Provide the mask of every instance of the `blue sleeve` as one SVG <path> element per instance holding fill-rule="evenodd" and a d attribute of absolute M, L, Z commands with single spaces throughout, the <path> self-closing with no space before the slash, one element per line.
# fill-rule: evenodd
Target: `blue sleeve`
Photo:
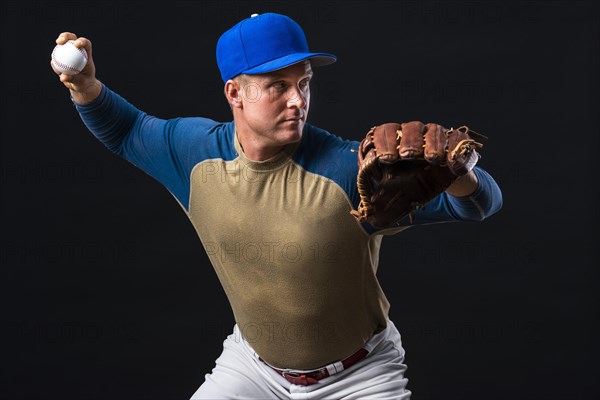
<path fill-rule="evenodd" d="M 357 154 L 356 149 L 360 146 L 358 142 L 344 139 L 320 128 L 306 124 L 302 142 L 293 157 L 295 161 L 308 171 L 330 179 L 343 189 L 352 205 L 356 209 L 360 200 L 356 186 L 356 178 L 358 171 Z"/>
<path fill-rule="evenodd" d="M 108 149 L 132 163 L 160 182 L 171 192 L 186 209 L 189 199 L 189 177 L 193 166 L 204 158 L 210 157 L 207 151 L 202 151 L 203 144 L 211 141 L 208 137 L 219 124 L 207 118 L 179 118 L 166 120 L 151 116 L 139 110 L 120 96 L 103 85 L 102 91 L 96 100 L 84 105 L 74 103 L 84 123 L 97 139 L 101 141 Z M 207 144 L 207 148 L 217 148 Z"/>
<path fill-rule="evenodd" d="M 481 221 L 498 212 L 501 208 L 503 203 L 501 190 L 495 181 L 489 174 L 479 167 L 475 167 L 474 171 L 478 180 L 478 187 L 474 193 L 468 196 L 462 197 L 451 196 L 444 192 L 425 205 L 423 209 L 415 211 L 413 225 L 442 222 L 461 221 Z M 410 225 L 408 218 L 405 218 L 396 225 L 401 226 Z"/>

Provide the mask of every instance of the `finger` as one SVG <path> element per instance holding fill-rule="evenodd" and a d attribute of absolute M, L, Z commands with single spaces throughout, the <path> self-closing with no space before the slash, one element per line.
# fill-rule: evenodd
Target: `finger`
<path fill-rule="evenodd" d="M 74 33 L 68 32 L 62 32 L 58 37 L 55 42 L 58 44 L 62 45 L 66 43 L 69 40 L 75 40 L 78 38 L 77 37 Z"/>
<path fill-rule="evenodd" d="M 447 146 L 446 130 L 443 126 L 432 123 L 426 125 L 427 130 L 425 134 L 424 153 L 424 158 L 431 163 L 438 164 L 446 161 L 446 144 Z"/>
<path fill-rule="evenodd" d="M 468 127 L 461 127 L 461 128 L 450 130 L 448 138 L 448 148 L 447 159 L 449 167 L 455 175 L 460 176 L 464 175 L 473 169 L 479 159 L 479 155 L 475 149 L 482 146 L 481 144 L 474 141 L 468 134 Z"/>
<path fill-rule="evenodd" d="M 423 150 L 425 127 L 423 123 L 419 121 L 414 121 L 402 124 L 401 135 L 399 147 L 399 154 L 402 159 L 408 159 L 421 158 L 423 155 Z"/>
<path fill-rule="evenodd" d="M 65 74 L 63 74 L 60 70 L 58 70 L 52 61 L 51 59 L 50 63 L 51 67 L 56 74 L 59 75 L 59 78 L 61 82 L 68 81 L 70 81 L 72 76 Z M 64 78 L 63 76 L 64 75 Z"/>
<path fill-rule="evenodd" d="M 62 74 L 61 73 L 55 66 L 52 60 L 50 62 L 51 67 L 56 74 L 58 75 Z"/>
<path fill-rule="evenodd" d="M 74 41 L 73 45 L 78 48 L 84 48 L 88 54 L 88 59 L 91 55 L 92 51 L 92 44 L 90 40 L 84 37 L 79 37 Z"/>
<path fill-rule="evenodd" d="M 74 75 L 69 75 L 62 73 L 61 75 L 60 73 L 60 78 L 59 78 L 62 83 L 70 83 L 73 81 L 74 77 Z"/>
<path fill-rule="evenodd" d="M 397 146 L 398 146 L 398 132 L 400 129 L 400 124 L 394 123 L 385 123 L 387 124 L 380 125 L 376 127 L 373 133 L 373 140 L 380 162 L 389 163 L 395 162 L 398 158 Z"/>
<path fill-rule="evenodd" d="M 376 127 L 372 127 L 366 135 L 364 139 L 360 142 L 358 153 L 359 159 L 359 163 L 361 166 L 366 158 L 371 158 L 375 157 L 375 153 L 373 141 L 373 134 Z"/>

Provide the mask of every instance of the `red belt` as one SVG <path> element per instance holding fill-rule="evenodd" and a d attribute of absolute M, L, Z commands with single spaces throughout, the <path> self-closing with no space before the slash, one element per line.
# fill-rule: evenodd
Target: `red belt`
<path fill-rule="evenodd" d="M 266 364 L 291 383 L 293 384 L 306 386 L 318 383 L 318 381 L 342 371 L 366 357 L 368 353 L 367 349 L 361 348 L 355 353 L 337 363 L 332 364 L 316 370 L 308 372 L 291 372 L 278 369 Z"/>

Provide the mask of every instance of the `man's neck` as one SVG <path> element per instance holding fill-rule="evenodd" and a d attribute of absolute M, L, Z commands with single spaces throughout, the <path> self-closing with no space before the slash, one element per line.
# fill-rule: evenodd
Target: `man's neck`
<path fill-rule="evenodd" d="M 283 150 L 285 146 L 266 146 L 258 141 L 254 138 L 250 136 L 245 135 L 236 130 L 236 135 L 241 148 L 247 158 L 252 161 L 258 161 L 258 162 L 267 160 L 273 157 L 279 153 Z"/>

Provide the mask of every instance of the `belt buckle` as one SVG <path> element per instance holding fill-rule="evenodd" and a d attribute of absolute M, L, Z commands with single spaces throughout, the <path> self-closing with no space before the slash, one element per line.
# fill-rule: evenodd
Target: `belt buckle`
<path fill-rule="evenodd" d="M 309 376 L 305 374 L 296 373 L 283 371 L 282 376 L 291 383 L 293 384 L 306 386 L 318 383 L 318 380 Z"/>

